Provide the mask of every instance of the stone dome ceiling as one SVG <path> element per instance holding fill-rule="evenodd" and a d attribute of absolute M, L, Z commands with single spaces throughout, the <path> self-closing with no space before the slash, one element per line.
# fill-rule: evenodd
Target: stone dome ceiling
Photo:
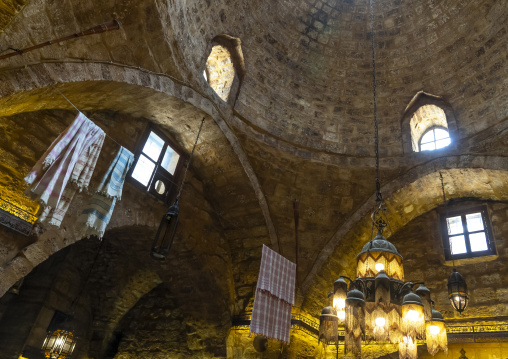
<path fill-rule="evenodd" d="M 0 42 L 6 47 L 23 48 L 92 27 L 116 17 L 122 24 L 120 30 L 59 43 L 0 62 L 0 132 L 0 168 L 18 181 L 76 111 L 56 90 L 63 92 L 76 106 L 104 124 L 113 135 L 133 151 L 144 125 L 157 124 L 188 154 L 191 150 L 201 118 L 207 118 L 185 187 L 181 233 L 170 264 L 154 265 L 165 287 L 149 295 L 151 303 L 169 287 L 175 301 L 194 298 L 187 306 L 206 299 L 206 291 L 213 287 L 221 298 L 221 331 L 227 331 L 232 315 L 250 313 L 262 246 L 267 244 L 298 264 L 297 309 L 316 318 L 326 303 L 325 295 L 339 274 L 351 274 L 357 254 L 371 237 L 369 215 L 375 204 L 371 38 L 368 0 L 311 0 L 289 1 L 192 0 L 180 1 L 148 0 L 10 0 L 14 5 L 4 17 L 0 9 Z M 508 92 L 507 44 L 508 5 L 505 1 L 374 0 L 377 90 L 380 143 L 380 179 L 393 233 L 412 232 L 412 223 L 423 215 L 429 223 L 444 199 L 439 175 L 443 175 L 446 200 L 466 198 L 502 202 L 508 201 L 507 144 Z M 3 292 L 55 252 L 80 240 L 71 222 L 63 232 L 49 231 L 29 240 L 0 237 L 6 249 L 0 255 Z M 136 250 L 122 247 L 122 239 L 114 244 L 143 262 L 165 206 L 130 186 L 118 209 L 118 216 L 112 221 L 111 236 L 136 242 Z M 405 147 L 410 134 L 406 111 L 409 104 L 420 103 L 421 93 L 439 102 L 449 120 L 452 146 L 433 152 L 413 152 Z M 220 35 L 240 40 L 245 68 L 236 95 L 221 101 L 202 75 L 212 49 Z M 412 236 L 394 242 L 417 276 L 423 277 L 416 264 Z M 293 202 L 299 200 L 298 259 L 296 255 Z M 144 302 L 135 310 L 150 315 Z M 216 324 L 207 321 L 199 335 Z M 207 282 L 202 285 L 201 271 L 206 271 Z M 425 240 L 420 239 L 415 247 L 421 250 Z M 435 246 L 434 261 L 441 264 Z M 185 319 L 188 312 L 174 316 Z M 176 266 L 181 277 L 172 274 Z M 498 213 L 505 209 L 492 205 Z M 447 272 L 443 264 L 438 273 Z"/>
<path fill-rule="evenodd" d="M 200 31 L 182 34 L 182 51 L 186 51 L 183 45 L 192 37 L 195 45 L 188 49 L 194 56 L 185 56 L 196 73 L 203 67 L 203 60 L 195 57 L 195 50 L 206 46 L 199 38 L 206 41 L 218 33 L 226 33 L 241 38 L 247 72 L 235 109 L 243 121 L 257 133 L 268 133 L 278 140 L 309 149 L 356 156 L 373 156 L 372 66 L 368 1 L 330 1 L 286 2 L 254 1 L 242 4 L 240 12 L 236 5 L 226 3 L 210 5 L 205 2 L 186 2 L 186 7 L 174 13 L 179 19 L 178 23 Z M 502 74 L 502 56 L 498 55 L 502 48 L 505 31 L 506 6 L 502 2 L 452 1 L 447 2 L 425 1 L 416 4 L 410 1 L 374 1 L 378 101 L 382 150 L 383 156 L 401 156 L 400 135 L 400 123 L 404 110 L 414 95 L 421 90 L 444 97 L 462 119 L 460 131 L 463 138 L 491 126 L 504 118 L 502 114 L 493 113 L 478 124 L 478 115 L 467 110 L 466 103 L 481 102 L 486 95 L 505 106 L 501 88 L 489 84 Z M 489 94 L 478 95 L 489 87 Z M 478 78 L 477 70 L 485 73 Z"/>

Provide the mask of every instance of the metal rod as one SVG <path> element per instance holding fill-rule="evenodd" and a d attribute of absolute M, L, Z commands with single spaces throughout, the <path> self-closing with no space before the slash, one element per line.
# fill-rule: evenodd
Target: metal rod
<path fill-rule="evenodd" d="M 105 23 L 96 26 L 84 31 L 80 32 L 67 36 L 44 42 L 24 49 L 14 49 L 13 48 L 14 52 L 10 53 L 0 56 L 0 60 L 12 57 L 18 55 L 22 55 L 25 53 L 57 43 L 66 41 L 80 37 L 96 34 L 103 33 L 108 31 L 117 30 L 119 29 L 121 24 L 116 20 L 112 20 Z"/>
<path fill-rule="evenodd" d="M 295 233 L 295 254 L 296 274 L 296 278 L 297 276 L 298 278 L 298 234 L 299 214 L 299 203 L 297 199 L 294 199 L 293 204 L 294 213 Z M 297 277 L 296 282 L 298 283 Z"/>
<path fill-rule="evenodd" d="M 195 142 L 186 167 L 179 191 L 177 195 L 176 200 L 177 201 L 179 200 L 184 186 L 187 173 L 192 159 L 194 154 L 195 149 L 197 145 L 199 138 L 205 119 L 205 117 L 203 117 L 199 129 Z"/>

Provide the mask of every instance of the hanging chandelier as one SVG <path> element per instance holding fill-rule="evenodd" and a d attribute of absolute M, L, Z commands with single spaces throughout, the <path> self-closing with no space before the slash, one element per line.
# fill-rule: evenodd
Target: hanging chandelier
<path fill-rule="evenodd" d="M 338 326 L 344 326 L 345 354 L 351 353 L 357 357 L 361 356 L 362 341 L 379 341 L 386 343 L 398 344 L 400 359 L 417 359 L 417 340 L 426 340 L 428 352 L 433 355 L 440 350 L 447 352 L 446 326 L 441 313 L 434 309 L 429 290 L 423 283 L 404 282 L 403 258 L 394 245 L 387 240 L 382 233 L 386 223 L 379 212 L 383 210 L 381 206 L 371 215 L 378 231 L 376 236 L 366 244 L 357 256 L 357 278 L 353 280 L 343 275 L 335 281 L 332 297 L 332 305 L 323 309 L 320 319 L 320 341 L 327 344 L 338 343 Z"/>
<path fill-rule="evenodd" d="M 319 341 L 327 344 L 336 343 L 338 359 L 338 328 L 343 325 L 345 354 L 351 353 L 356 357 L 361 357 L 362 341 L 370 342 L 374 341 L 398 345 L 400 359 L 417 359 L 417 340 L 426 340 L 428 352 L 433 355 L 441 350 L 447 353 L 447 343 L 446 326 L 442 315 L 434 309 L 429 290 L 423 283 L 404 282 L 403 258 L 394 245 L 383 236 L 383 231 L 387 225 L 379 178 L 379 142 L 377 112 L 375 53 L 373 4 L 370 0 L 370 9 L 372 52 L 375 146 L 376 170 L 376 199 L 379 205 L 372 214 L 373 230 L 377 228 L 377 234 L 363 248 L 357 256 L 356 280 L 342 275 L 335 281 L 331 305 L 323 309 L 320 319 Z"/>

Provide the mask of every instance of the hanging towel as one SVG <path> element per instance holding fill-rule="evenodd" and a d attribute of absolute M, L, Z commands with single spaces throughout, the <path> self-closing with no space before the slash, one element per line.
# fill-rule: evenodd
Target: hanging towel
<path fill-rule="evenodd" d="M 56 226 L 60 226 L 62 220 L 69 207 L 76 190 L 82 191 L 87 188 L 104 141 L 105 135 L 104 131 L 80 112 L 73 122 L 52 144 L 25 178 L 25 182 L 29 185 L 27 191 L 31 198 L 42 204 L 45 208 L 39 220 L 49 223 Z M 74 186 L 68 186 L 70 181 Z"/>
<path fill-rule="evenodd" d="M 134 161 L 134 155 L 129 151 L 123 147 L 121 147 L 98 187 L 97 191 L 79 217 L 78 222 L 85 224 L 85 236 L 95 235 L 102 239 L 106 228 L 110 220 L 117 200 L 120 200 L 126 175 Z"/>
<path fill-rule="evenodd" d="M 261 263 L 251 320 L 250 331 L 252 333 L 258 334 L 287 343 L 290 341 L 291 312 L 291 308 L 294 303 L 294 298 L 296 271 L 296 265 L 263 244 Z"/>

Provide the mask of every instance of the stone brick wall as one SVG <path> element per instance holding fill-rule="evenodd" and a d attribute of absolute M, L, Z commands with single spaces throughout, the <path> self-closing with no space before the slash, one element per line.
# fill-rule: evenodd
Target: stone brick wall
<path fill-rule="evenodd" d="M 149 256 L 150 247 L 165 206 L 127 182 L 122 199 L 117 205 L 100 253 L 80 304 L 85 319 L 79 321 L 81 341 L 76 353 L 76 357 L 101 356 L 118 349 L 120 333 L 132 335 L 120 321 L 136 303 L 153 300 L 143 297 L 162 281 L 167 290 L 177 294 L 180 299 L 175 308 L 181 313 L 174 319 L 181 321 L 178 327 L 194 327 L 188 342 L 175 341 L 165 345 L 165 356 L 169 352 L 225 353 L 225 338 L 232 311 L 237 310 L 234 303 L 236 297 L 230 250 L 219 223 L 221 219 L 205 198 L 205 186 L 189 171 L 180 206 L 180 224 L 170 257 L 166 262 L 153 262 Z M 12 278 L 27 275 L 38 262 L 43 262 L 53 253 L 73 243 L 65 259 L 65 266 L 71 270 L 60 274 L 49 288 L 57 294 L 51 296 L 49 302 L 43 300 L 35 310 L 40 311 L 42 305 L 49 308 L 44 315 L 26 319 L 27 331 L 25 337 L 19 337 L 18 347 L 7 354 L 13 354 L 24 344 L 35 348 L 41 344 L 53 309 L 68 311 L 70 303 L 83 284 L 99 245 L 95 240 L 80 241 L 79 229 L 73 224 L 89 195 L 83 193 L 76 198 L 60 230 L 44 229 L 39 236 L 20 242 L 9 229 L 3 229 L 6 252 L 11 242 L 13 248 L 5 254 L 4 267 L 17 269 L 10 274 Z M 33 157 L 27 158 L 25 166 L 29 169 L 51 142 L 73 119 L 75 114 L 68 111 L 40 111 L 1 119 L 17 124 L 8 128 L 19 129 L 18 136 L 36 136 L 39 123 L 50 125 L 53 131 L 40 139 L 43 143 L 39 152 L 33 151 Z M 147 123 L 119 113 L 96 111 L 89 116 L 109 134 L 133 151 Z M 109 165 L 117 149 L 116 143 L 107 138 L 90 187 L 94 188 Z M 36 282 L 37 278 L 50 276 L 54 270 L 50 261 L 28 276 Z M 158 312 L 166 305 L 157 301 L 149 307 Z M 142 314 L 134 319 L 132 313 L 126 323 L 145 321 Z M 18 146 L 30 147 L 30 142 L 19 141 Z M 25 258 L 24 266 L 11 266 Z M 77 282 L 72 276 L 71 272 L 79 273 Z M 130 355 L 131 349 L 125 349 L 122 355 Z M 21 178 L 23 169 L 19 169 L 17 176 Z M 59 297 L 57 293 L 66 293 L 65 297 Z M 37 252 L 36 248 L 44 249 L 46 252 Z M 6 323 L 6 331 L 13 324 Z M 88 314 L 94 321 L 86 320 Z M 166 337 L 159 337 L 162 343 Z"/>
<path fill-rule="evenodd" d="M 444 206 L 429 212 L 415 219 L 389 239 L 404 257 L 404 268 L 407 280 L 414 282 L 424 281 L 427 287 L 431 290 L 432 298 L 436 303 L 436 309 L 442 312 L 449 325 L 460 325 L 460 323 L 478 323 L 493 321 L 506 321 L 508 317 L 508 277 L 501 274 L 508 271 L 508 228 L 506 224 L 508 219 L 508 202 L 458 202 L 451 208 L 458 209 L 473 205 L 486 203 L 492 226 L 493 235 L 497 252 L 496 256 L 480 257 L 455 261 L 456 268 L 465 278 L 469 288 L 470 300 L 468 309 L 461 314 L 454 311 L 449 302 L 446 283 L 453 267 L 452 261 L 445 261 L 442 237 L 440 230 L 440 224 L 439 213 L 446 213 Z"/>

